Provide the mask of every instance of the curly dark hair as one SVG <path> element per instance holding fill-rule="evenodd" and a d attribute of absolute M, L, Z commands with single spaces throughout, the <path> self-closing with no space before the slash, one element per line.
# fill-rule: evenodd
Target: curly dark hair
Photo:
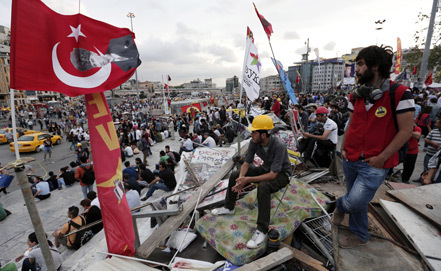
<path fill-rule="evenodd" d="M 360 60 L 364 60 L 368 68 L 371 68 L 378 65 L 378 72 L 382 78 L 389 78 L 390 72 L 393 62 L 393 55 L 394 55 L 392 47 L 388 46 L 383 46 L 379 47 L 379 46 L 374 45 L 365 48 L 360 51 L 357 56 L 355 60 L 357 62 Z"/>

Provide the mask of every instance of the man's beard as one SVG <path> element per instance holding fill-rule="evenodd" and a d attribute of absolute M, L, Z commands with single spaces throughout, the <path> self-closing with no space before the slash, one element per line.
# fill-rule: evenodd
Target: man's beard
<path fill-rule="evenodd" d="M 371 82 L 374 78 L 374 71 L 373 73 L 372 69 L 369 68 L 365 70 L 364 74 L 361 74 L 357 73 L 358 84 L 363 85 L 365 85 Z"/>

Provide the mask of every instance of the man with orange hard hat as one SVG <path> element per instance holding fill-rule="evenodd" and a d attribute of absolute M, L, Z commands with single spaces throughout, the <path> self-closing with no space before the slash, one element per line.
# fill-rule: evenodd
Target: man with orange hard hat
<path fill-rule="evenodd" d="M 271 199 L 271 194 L 283 188 L 288 184 L 291 170 L 291 165 L 289 161 L 286 146 L 283 140 L 278 137 L 268 134 L 274 127 L 272 119 L 266 115 L 260 115 L 255 117 L 251 126 L 247 128 L 252 131 L 251 136 L 252 139 L 249 144 L 248 151 L 244 159 L 244 163 L 241 167 L 240 171 L 235 171 L 230 175 L 229 184 L 225 201 L 225 206 L 211 211 L 215 215 L 230 215 L 234 214 L 234 209 L 238 194 L 241 194 L 246 186 L 251 183 L 258 183 L 257 192 L 258 211 L 257 224 L 257 229 L 252 237 L 247 243 L 248 248 L 253 249 L 261 246 L 266 239 L 270 221 Z M 263 165 L 259 167 L 252 166 L 255 154 L 263 160 Z"/>

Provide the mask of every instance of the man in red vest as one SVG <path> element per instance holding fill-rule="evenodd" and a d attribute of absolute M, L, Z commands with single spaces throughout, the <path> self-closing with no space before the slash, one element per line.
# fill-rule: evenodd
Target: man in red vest
<path fill-rule="evenodd" d="M 388 173 L 389 169 L 398 165 L 399 159 L 397 151 L 409 140 L 413 128 L 414 102 L 411 92 L 407 87 L 396 84 L 389 79 L 393 56 L 393 52 L 390 47 L 371 46 L 361 50 L 356 59 L 356 74 L 359 84 L 350 95 L 348 108 L 350 117 L 349 123 L 342 142 L 341 149 L 343 160 L 343 167 L 346 180 L 347 193 L 337 200 L 337 207 L 334 213 L 333 224 L 339 225 L 346 214 L 349 214 L 349 227 L 352 234 L 338 240 L 340 248 L 350 248 L 367 243 L 370 237 L 368 230 L 367 206 Z"/>

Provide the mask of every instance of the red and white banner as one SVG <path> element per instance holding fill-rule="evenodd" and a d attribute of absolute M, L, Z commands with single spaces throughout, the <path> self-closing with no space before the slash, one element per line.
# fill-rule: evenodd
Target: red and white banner
<path fill-rule="evenodd" d="M 122 255 L 128 255 L 133 256 L 135 252 L 134 243 L 135 239 L 131 212 L 124 191 L 122 177 L 122 166 L 120 145 L 112 118 L 104 94 L 102 93 L 86 94 L 85 98 L 92 153 L 95 176 L 106 239 L 109 252 Z"/>
<path fill-rule="evenodd" d="M 10 88 L 21 90 L 57 91 L 70 96 L 99 92 L 112 89 L 120 85 L 129 79 L 140 64 L 138 51 L 134 41 L 135 35 L 128 28 L 118 28 L 85 16 L 81 14 L 71 15 L 63 15 L 56 13 L 39 0 L 13 0 L 12 4 L 11 37 L 11 77 Z"/>
<path fill-rule="evenodd" d="M 70 96 L 85 94 L 85 98 L 95 175 L 108 250 L 111 253 L 133 256 L 135 252 L 134 243 L 135 239 L 131 214 L 122 184 L 122 167 L 120 146 L 106 100 L 102 91 L 112 89 L 128 80 L 140 63 L 133 33 L 127 29 L 121 29 L 79 14 L 69 16 L 61 15 L 51 10 L 39 0 L 13 0 L 12 5 L 11 68 L 11 88 L 23 90 L 57 91 Z"/>

